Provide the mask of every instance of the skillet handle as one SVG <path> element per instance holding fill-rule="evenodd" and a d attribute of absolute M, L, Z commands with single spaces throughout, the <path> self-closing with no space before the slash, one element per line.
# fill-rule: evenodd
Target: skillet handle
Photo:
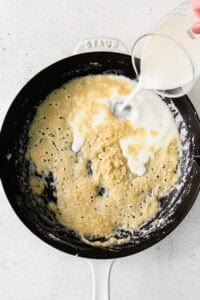
<path fill-rule="evenodd" d="M 130 54 L 130 52 L 126 45 L 118 39 L 110 37 L 95 37 L 93 38 L 89 38 L 85 40 L 80 42 L 75 48 L 73 52 L 73 54 L 85 53 L 92 52 L 103 52 L 101 51 L 110 52 L 115 52 L 119 53 Z"/>
<path fill-rule="evenodd" d="M 89 260 L 89 264 L 91 268 L 92 272 L 93 282 L 93 295 L 92 300 L 110 300 L 110 275 L 113 263 L 113 260 Z"/>

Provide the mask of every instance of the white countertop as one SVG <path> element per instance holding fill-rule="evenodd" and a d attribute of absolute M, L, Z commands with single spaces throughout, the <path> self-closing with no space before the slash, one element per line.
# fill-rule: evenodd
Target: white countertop
<path fill-rule="evenodd" d="M 57 0 L 0 0 L 0 126 L 10 104 L 17 93 L 28 80 L 40 70 L 55 61 L 70 55 L 77 43 L 88 37 L 101 36 L 111 36 L 121 39 L 130 47 L 138 36 L 149 31 L 161 15 L 165 14 L 180 1 L 174 0 L 163 1 L 157 0 Z M 61 252 L 42 242 L 29 231 L 21 222 L 12 210 L 0 185 L 0 300 L 92 300 L 92 278 L 88 264 L 85 259 L 79 259 Z M 200 300 L 200 198 L 199 196 L 193 207 L 187 216 L 177 229 L 161 242 L 147 250 L 136 255 L 118 260 L 113 267 L 111 278 L 111 300 L 152 300 Z M 190 96 L 195 106 L 200 114 L 200 84 L 197 84 Z"/>

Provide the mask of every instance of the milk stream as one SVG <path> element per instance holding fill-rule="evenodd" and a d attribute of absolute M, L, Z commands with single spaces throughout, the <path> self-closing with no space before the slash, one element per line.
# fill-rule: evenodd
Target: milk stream
<path fill-rule="evenodd" d="M 143 83 L 142 81 L 139 81 L 135 88 L 133 90 L 123 101 L 124 102 L 121 102 L 119 106 L 116 106 L 116 108 L 118 115 L 123 114 L 124 109 L 128 106 L 130 106 L 132 111 L 132 105 L 133 105 L 132 100 L 135 99 L 136 95 L 144 88 Z"/>

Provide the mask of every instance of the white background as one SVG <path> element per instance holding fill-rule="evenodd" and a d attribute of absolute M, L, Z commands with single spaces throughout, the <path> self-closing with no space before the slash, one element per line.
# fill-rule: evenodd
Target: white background
<path fill-rule="evenodd" d="M 112 36 L 123 40 L 129 48 L 138 36 L 149 31 L 159 18 L 173 8 L 180 1 L 172 0 L 163 1 L 157 0 L 36 0 L 0 0 L 0 125 L 3 120 L 8 107 L 17 93 L 28 80 L 41 69 L 55 61 L 70 55 L 77 43 L 88 37 L 101 36 Z M 16 216 L 9 204 L 0 185 L 0 300 L 7 300 L 90 300 L 92 293 L 92 277 L 86 260 L 78 259 L 54 249 L 42 242 L 29 231 Z M 200 196 L 198 198 L 192 209 L 185 219 L 175 231 L 157 245 L 139 254 L 126 258 L 118 260 L 113 267 L 111 278 L 111 300 L 150 300 L 200 300 Z M 194 89 L 190 96 L 199 113 L 200 83 Z"/>

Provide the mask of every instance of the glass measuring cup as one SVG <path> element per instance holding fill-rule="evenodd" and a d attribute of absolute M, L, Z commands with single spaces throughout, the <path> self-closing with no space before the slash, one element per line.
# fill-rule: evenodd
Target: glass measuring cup
<path fill-rule="evenodd" d="M 192 10 L 188 1 L 184 1 L 158 22 L 153 33 L 146 34 L 138 38 L 134 44 L 132 50 L 132 62 L 139 81 L 143 78 L 144 84 L 146 89 L 154 90 L 158 94 L 168 97 L 179 97 L 189 92 L 200 73 L 200 37 L 192 33 L 191 28 L 193 22 L 195 22 L 195 15 Z M 152 63 L 147 65 L 147 56 Z M 145 58 L 146 60 L 146 69 L 145 66 Z M 169 69 L 170 73 L 166 73 Z M 144 73 L 148 71 L 148 75 Z M 147 75 L 150 77 L 147 80 Z M 168 85 L 166 84 L 168 80 Z"/>

